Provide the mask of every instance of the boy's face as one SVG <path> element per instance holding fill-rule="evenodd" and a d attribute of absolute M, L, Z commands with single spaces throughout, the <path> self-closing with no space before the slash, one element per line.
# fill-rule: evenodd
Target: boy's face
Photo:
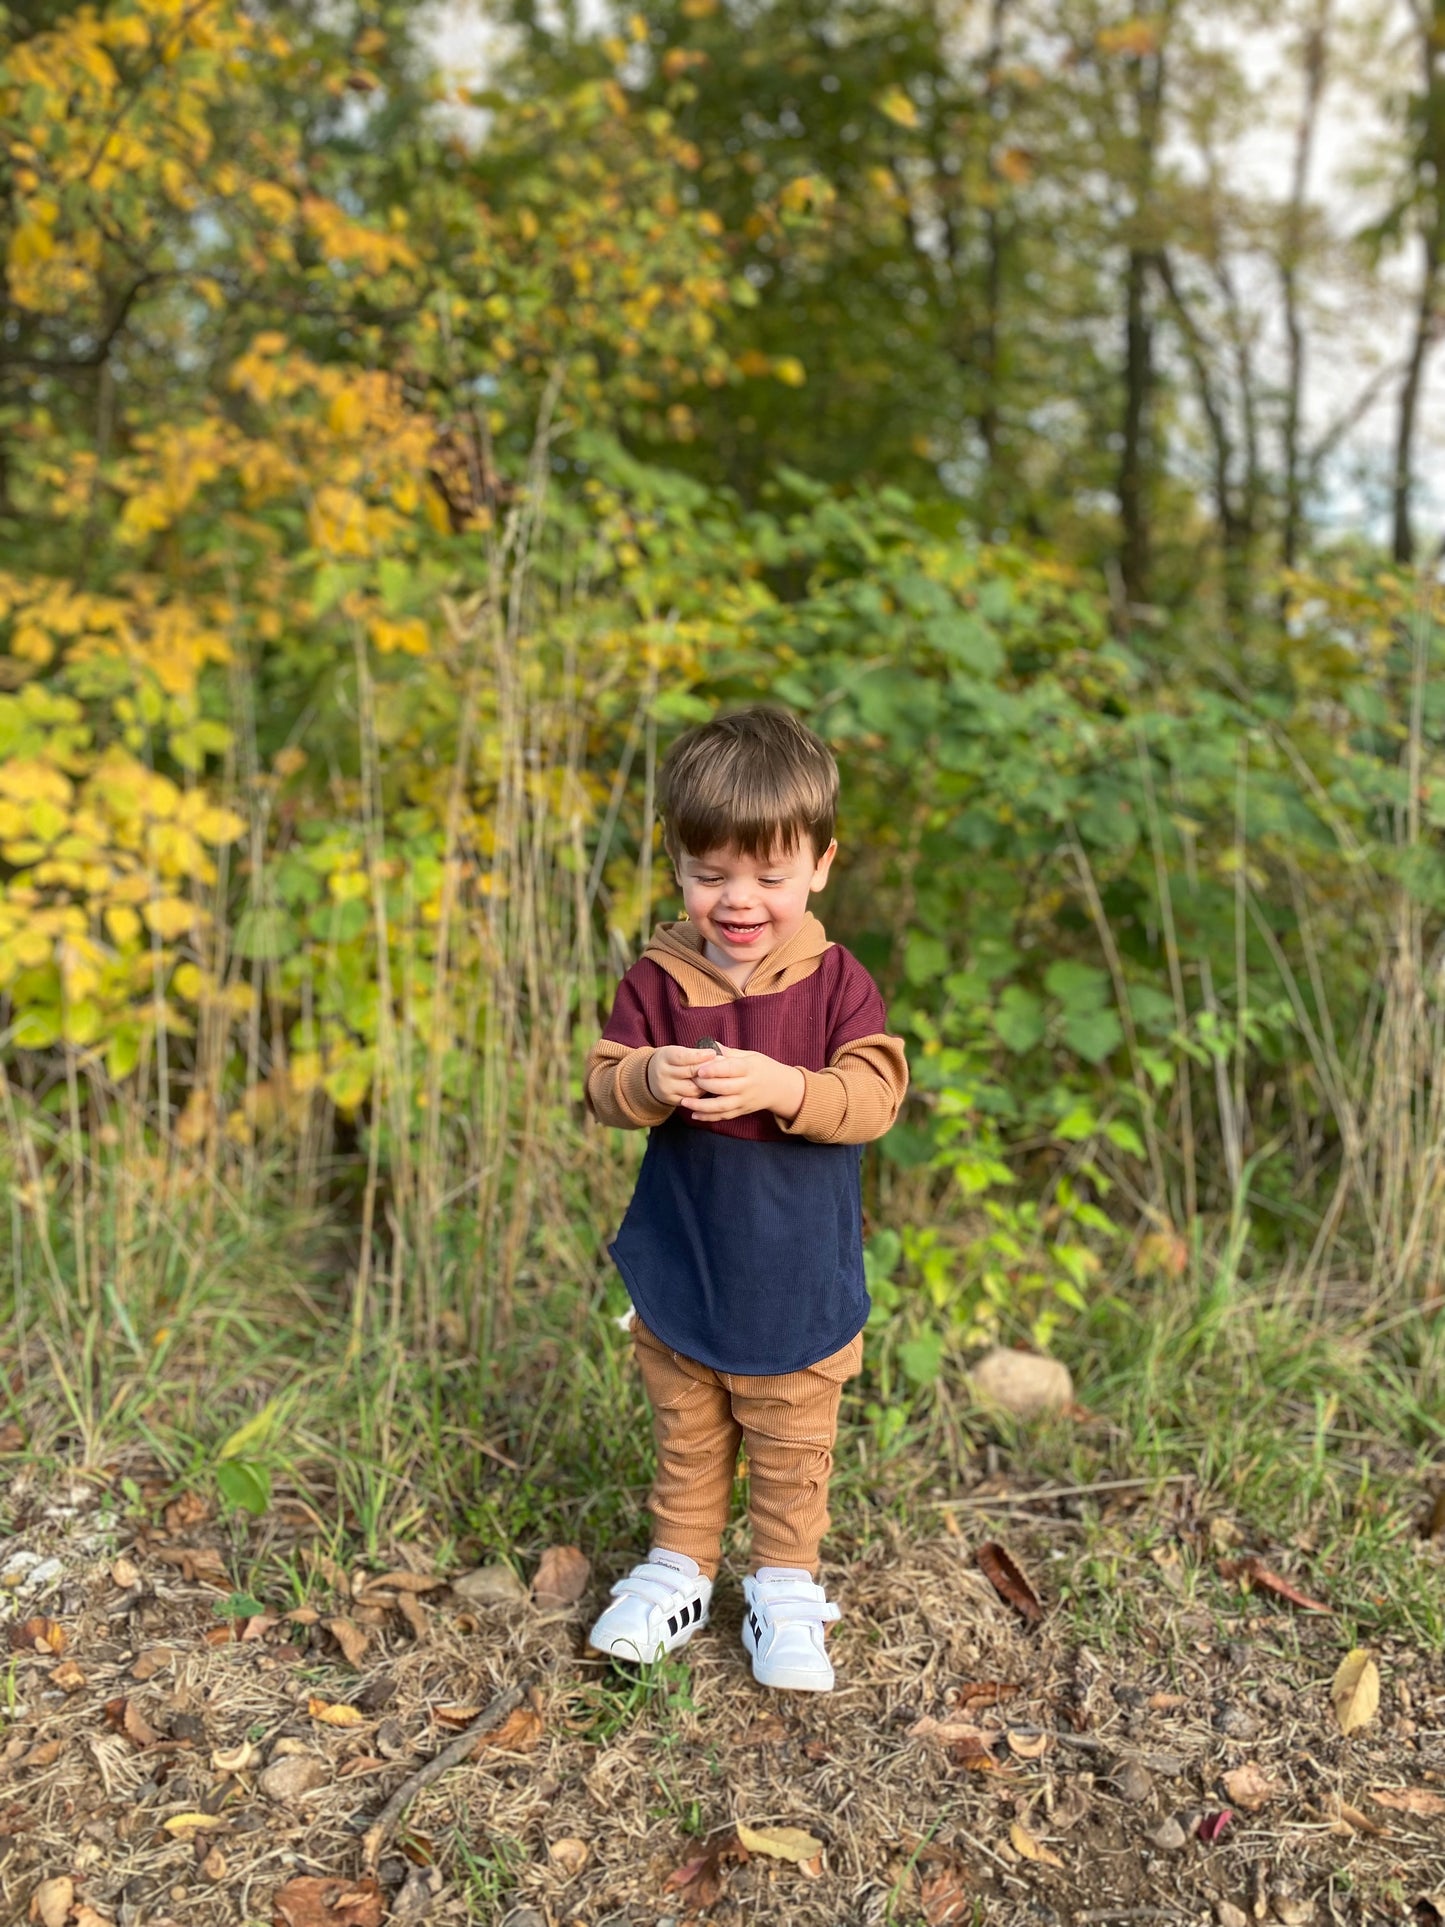
<path fill-rule="evenodd" d="M 787 854 L 775 852 L 767 863 L 726 849 L 682 857 L 676 871 L 689 921 L 696 925 L 704 939 L 731 964 L 754 963 L 786 942 L 801 927 L 808 910 L 809 895 L 823 889 L 837 846 L 835 839 L 816 859 L 810 842 L 804 841 Z"/>

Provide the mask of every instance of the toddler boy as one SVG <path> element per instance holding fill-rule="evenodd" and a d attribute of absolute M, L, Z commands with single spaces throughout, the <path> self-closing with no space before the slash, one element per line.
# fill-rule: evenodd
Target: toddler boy
<path fill-rule="evenodd" d="M 821 1692 L 835 1683 L 823 1629 L 840 1614 L 815 1581 L 842 1383 L 859 1370 L 869 1301 L 863 1277 L 860 1147 L 889 1130 L 908 1084 L 902 1041 L 885 1033 L 885 1005 L 871 977 L 808 910 L 836 855 L 837 766 L 824 743 L 786 711 L 753 706 L 685 733 L 665 759 L 660 786 L 664 836 L 686 907 L 682 921 L 660 925 L 618 988 L 612 1014 L 586 1065 L 586 1101 L 603 1124 L 651 1130 L 635 1192 L 611 1252 L 631 1294 L 635 1351 L 654 1418 L 659 1471 L 650 1498 L 654 1543 L 647 1559 L 616 1584 L 589 1642 L 617 1658 L 649 1661 L 684 1644 L 707 1618 L 740 1443 L 748 1454 L 753 1565 L 744 1585 L 743 1641 L 760 1684 Z"/>

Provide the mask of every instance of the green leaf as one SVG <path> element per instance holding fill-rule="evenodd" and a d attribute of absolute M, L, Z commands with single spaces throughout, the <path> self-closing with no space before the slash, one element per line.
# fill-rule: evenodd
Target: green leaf
<path fill-rule="evenodd" d="M 938 937 L 915 931 L 909 933 L 905 946 L 904 963 L 905 976 L 910 984 L 917 986 L 929 984 L 938 979 L 946 969 L 948 958 L 946 946 Z"/>
<path fill-rule="evenodd" d="M 1064 1041 L 1078 1055 L 1094 1065 L 1102 1062 L 1123 1040 L 1122 1026 L 1116 1013 L 1110 1009 L 1074 1013 L 1066 1018 L 1061 1029 Z"/>
<path fill-rule="evenodd" d="M 249 1461 L 229 1459 L 216 1466 L 217 1483 L 223 1497 L 231 1507 L 245 1510 L 260 1518 L 268 1509 L 271 1497 L 271 1481 L 269 1472 L 262 1466 Z"/>
<path fill-rule="evenodd" d="M 902 1242 L 897 1232 L 884 1228 L 869 1239 L 864 1252 L 865 1276 L 870 1291 L 876 1291 L 895 1271 L 902 1255 Z"/>
<path fill-rule="evenodd" d="M 1049 966 L 1044 978 L 1045 987 L 1060 1000 L 1067 1012 L 1090 1012 L 1098 1009 L 1107 1001 L 1110 990 L 1110 981 L 1105 971 L 1096 967 L 1070 960 L 1059 960 Z"/>
<path fill-rule="evenodd" d="M 231 1593 L 225 1600 L 218 1600 L 213 1603 L 213 1612 L 218 1616 L 230 1619 L 249 1619 L 266 1612 L 265 1604 L 247 1593 Z"/>
<path fill-rule="evenodd" d="M 1043 1007 L 1037 996 L 1018 985 L 1011 985 L 1005 989 L 993 1014 L 993 1027 L 1001 1042 L 1013 1053 L 1020 1055 L 1032 1048 L 1040 1041 L 1044 1033 Z"/>
<path fill-rule="evenodd" d="M 930 1331 L 901 1344 L 898 1349 L 899 1359 L 905 1373 L 912 1383 L 920 1387 L 932 1384 L 938 1377 L 942 1368 L 943 1344 L 938 1334 Z"/>
<path fill-rule="evenodd" d="M 1120 1149 L 1131 1155 L 1142 1159 L 1145 1155 L 1145 1148 L 1139 1134 L 1128 1121 L 1120 1119 L 1114 1119 L 1105 1128 L 1105 1136 Z"/>
<path fill-rule="evenodd" d="M 294 927 L 283 910 L 274 906 L 255 906 L 242 913 L 237 926 L 233 948 L 238 956 L 249 961 L 277 961 L 290 955 L 296 949 L 298 940 Z"/>

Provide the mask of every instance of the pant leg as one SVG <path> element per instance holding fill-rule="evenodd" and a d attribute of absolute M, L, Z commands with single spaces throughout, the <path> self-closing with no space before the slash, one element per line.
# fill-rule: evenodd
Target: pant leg
<path fill-rule="evenodd" d="M 741 1427 L 749 1465 L 752 1548 L 750 1571 L 767 1564 L 803 1568 L 816 1576 L 820 1543 L 829 1524 L 827 1497 L 842 1385 L 861 1368 L 863 1339 L 861 1332 L 847 1347 L 799 1372 L 773 1376 L 727 1375 L 733 1416 Z"/>
<path fill-rule="evenodd" d="M 714 1579 L 718 1570 L 722 1534 L 728 1521 L 741 1429 L 732 1414 L 728 1392 L 712 1369 L 671 1351 L 637 1317 L 633 1325 L 635 1352 L 653 1414 L 658 1466 L 649 1502 L 656 1546 L 692 1557 L 706 1576 Z"/>

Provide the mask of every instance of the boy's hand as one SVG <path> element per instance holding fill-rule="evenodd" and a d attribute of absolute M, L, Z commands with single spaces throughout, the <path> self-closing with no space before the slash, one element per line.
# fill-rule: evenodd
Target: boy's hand
<path fill-rule="evenodd" d="M 679 1101 L 691 1115 L 708 1120 L 725 1120 L 764 1110 L 790 1121 L 796 1116 L 804 1101 L 805 1085 L 803 1071 L 775 1060 L 765 1053 L 728 1048 L 721 1054 L 705 1053 L 706 1062 L 693 1073 L 694 1090 Z"/>
<path fill-rule="evenodd" d="M 660 1102 L 676 1105 L 688 1097 L 696 1097 L 698 1088 L 694 1080 L 694 1069 L 716 1060 L 712 1050 L 701 1050 L 680 1046 L 655 1048 L 647 1064 L 647 1085 L 653 1096 Z"/>

